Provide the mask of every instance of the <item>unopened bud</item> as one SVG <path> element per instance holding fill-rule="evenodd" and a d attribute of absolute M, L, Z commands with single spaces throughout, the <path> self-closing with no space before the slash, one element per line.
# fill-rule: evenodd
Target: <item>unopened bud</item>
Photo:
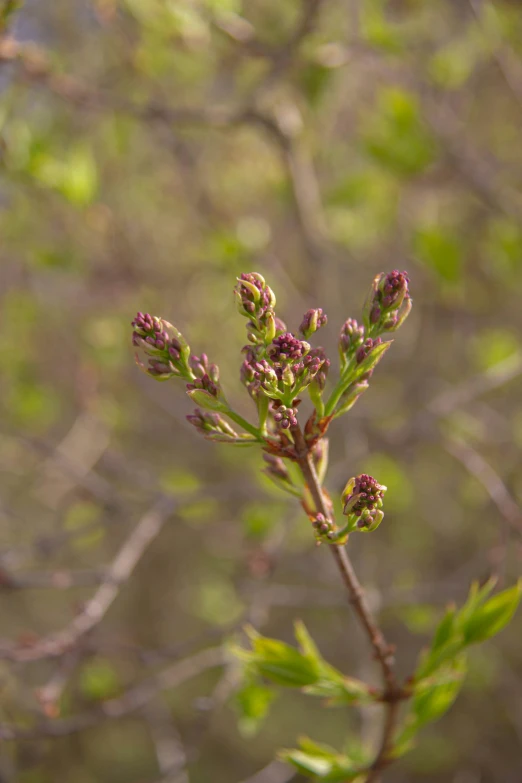
<path fill-rule="evenodd" d="M 321 308 L 316 309 L 311 309 L 306 312 L 301 323 L 299 330 L 303 336 L 307 339 L 320 328 L 327 323 L 327 317 Z"/>
<path fill-rule="evenodd" d="M 382 509 L 384 494 L 387 488 L 379 484 L 373 477 L 363 474 L 351 479 L 347 484 L 342 494 L 343 512 L 349 519 L 350 525 L 353 530 L 359 530 L 370 531 L 376 529 L 384 516 Z"/>
<path fill-rule="evenodd" d="M 375 278 L 366 301 L 364 312 L 365 322 L 371 335 L 376 335 L 386 331 L 395 331 L 405 320 L 411 309 L 411 299 L 409 293 L 409 281 L 407 273 L 394 270 L 387 274 L 382 273 Z"/>

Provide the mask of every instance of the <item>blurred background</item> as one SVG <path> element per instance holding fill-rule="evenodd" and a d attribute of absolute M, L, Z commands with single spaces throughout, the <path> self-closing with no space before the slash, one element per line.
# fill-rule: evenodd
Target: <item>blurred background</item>
<path fill-rule="evenodd" d="M 279 315 L 295 330 L 308 307 L 323 307 L 330 319 L 320 338 L 335 363 L 338 330 L 347 316 L 358 318 L 373 275 L 396 268 L 408 270 L 415 307 L 357 406 L 331 430 L 328 488 L 336 497 L 349 477 L 366 471 L 388 486 L 385 521 L 376 534 L 349 543 L 355 566 L 388 638 L 398 645 L 398 672 L 407 676 L 448 600 L 464 601 L 471 581 L 495 574 L 507 586 L 520 574 L 522 519 L 522 350 L 522 10 L 514 0 L 72 0 L 4 2 L 0 60 L 0 300 L 0 739 L 0 779 L 8 783 L 283 783 L 300 779 L 271 759 L 301 733 L 339 745 L 349 732 L 371 740 L 380 727 L 374 715 L 324 709 L 310 698 L 283 691 L 259 730 L 234 694 L 237 671 L 222 662 L 221 644 L 248 620 L 265 633 L 291 642 L 293 618 L 302 617 L 327 658 L 346 672 L 377 682 L 379 676 L 325 549 L 315 547 L 303 511 L 264 480 L 260 453 L 207 442 L 185 421 L 192 408 L 181 383 L 158 384 L 134 366 L 130 322 L 139 309 L 175 322 L 198 355 L 203 350 L 220 365 L 224 387 L 237 410 L 251 418 L 251 404 L 238 380 L 245 325 L 232 303 L 235 278 L 242 271 L 260 271 L 277 294 Z M 519 783 L 522 778 L 522 622 L 518 615 L 500 637 L 472 651 L 464 692 L 444 719 L 423 731 L 418 747 L 384 775 L 387 782 Z"/>

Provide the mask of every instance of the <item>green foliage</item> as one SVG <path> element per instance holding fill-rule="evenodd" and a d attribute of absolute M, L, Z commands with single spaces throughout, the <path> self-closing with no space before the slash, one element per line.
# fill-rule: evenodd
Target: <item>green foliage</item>
<path fill-rule="evenodd" d="M 435 152 L 433 142 L 421 121 L 418 102 L 413 94 L 397 88 L 385 88 L 380 92 L 375 113 L 364 129 L 362 137 L 366 151 L 376 162 L 398 175 L 409 176 L 422 172 L 433 160 Z"/>
<path fill-rule="evenodd" d="M 295 624 L 295 633 L 299 649 L 277 640 L 263 637 L 250 628 L 247 631 L 252 647 L 250 651 L 237 647 L 233 651 L 243 662 L 248 676 L 256 675 L 267 679 L 277 685 L 302 689 L 305 694 L 326 698 L 325 704 L 332 707 L 368 703 L 373 702 L 373 695 L 368 686 L 358 680 L 344 675 L 325 661 L 322 657 L 303 623 L 298 620 Z"/>
<path fill-rule="evenodd" d="M 273 689 L 268 687 L 257 681 L 245 678 L 241 686 L 235 691 L 234 698 L 234 706 L 238 715 L 238 728 L 243 735 L 248 737 L 254 735 L 259 729 L 268 714 L 269 709 L 276 697 L 276 693 Z"/>
<path fill-rule="evenodd" d="M 345 754 L 339 753 L 333 748 L 327 745 L 317 743 L 307 738 L 300 738 L 300 749 L 292 750 L 284 750 L 280 752 L 280 758 L 294 767 L 303 775 L 332 783 L 343 783 L 343 781 L 361 781 L 365 778 L 361 773 L 361 767 Z"/>
<path fill-rule="evenodd" d="M 452 284 L 459 282 L 462 272 L 463 261 L 461 244 L 459 238 L 449 229 L 437 225 L 418 227 L 413 241 L 414 251 L 420 260 L 435 272 L 442 281 Z"/>
<path fill-rule="evenodd" d="M 79 678 L 79 688 L 83 696 L 88 699 L 94 701 L 102 701 L 113 697 L 120 691 L 121 687 L 120 679 L 117 671 L 112 663 L 105 659 L 99 658 L 89 660 L 84 664 L 81 670 Z"/>
<path fill-rule="evenodd" d="M 426 723 L 438 720 L 453 704 L 462 686 L 466 672 L 466 647 L 484 641 L 500 632 L 511 620 L 519 604 L 522 594 L 522 581 L 492 597 L 488 597 L 495 586 L 495 580 L 489 580 L 480 589 L 477 583 L 473 584 L 466 602 L 459 611 L 452 605 L 448 608 L 436 629 L 430 648 L 423 653 L 411 683 L 412 701 L 404 726 L 396 741 L 395 755 L 401 755 L 411 748 L 415 735 Z"/>

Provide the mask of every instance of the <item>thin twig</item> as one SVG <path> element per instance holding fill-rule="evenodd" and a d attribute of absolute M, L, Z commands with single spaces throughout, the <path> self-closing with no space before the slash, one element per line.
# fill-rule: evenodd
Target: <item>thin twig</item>
<path fill-rule="evenodd" d="M 72 648 L 101 621 L 118 595 L 122 586 L 129 578 L 147 548 L 160 532 L 164 524 L 179 505 L 175 498 L 162 496 L 144 515 L 124 543 L 107 571 L 107 576 L 91 598 L 86 603 L 83 609 L 64 630 L 41 639 L 29 647 L 12 646 L 0 648 L 0 658 L 15 660 L 19 662 L 37 660 L 44 657 L 55 657 Z"/>
<path fill-rule="evenodd" d="M 345 548 L 340 546 L 329 546 L 348 591 L 349 599 L 365 631 L 374 650 L 375 655 L 381 666 L 385 688 L 382 695 L 382 700 L 386 706 L 386 717 L 380 746 L 376 757 L 369 771 L 368 781 L 377 781 L 379 771 L 387 765 L 397 722 L 402 689 L 398 685 L 393 667 L 394 661 L 392 648 L 387 643 L 382 632 L 372 617 L 366 601 L 362 587 L 357 577 Z M 326 502 L 310 453 L 298 424 L 292 431 L 296 448 L 297 460 L 318 511 L 331 521 L 331 513 Z"/>
<path fill-rule="evenodd" d="M 222 646 L 202 650 L 189 658 L 176 663 L 162 672 L 127 690 L 122 696 L 104 701 L 98 708 L 64 719 L 48 720 L 29 728 L 18 726 L 0 725 L 0 740 L 35 739 L 64 736 L 82 731 L 104 720 L 121 718 L 145 707 L 158 693 L 177 687 L 187 680 L 197 676 L 208 669 L 219 667 L 225 662 L 226 656 Z"/>
<path fill-rule="evenodd" d="M 454 439 L 448 439 L 445 443 L 445 447 L 448 452 L 463 464 L 466 469 L 480 482 L 504 519 L 510 527 L 520 534 L 522 530 L 522 510 L 512 496 L 501 478 L 486 460 L 474 449 L 470 445 Z"/>

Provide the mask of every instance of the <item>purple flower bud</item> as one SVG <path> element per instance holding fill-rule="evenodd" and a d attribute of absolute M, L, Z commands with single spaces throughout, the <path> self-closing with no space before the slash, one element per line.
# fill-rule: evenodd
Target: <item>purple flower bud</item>
<path fill-rule="evenodd" d="M 279 405 L 273 413 L 273 420 L 283 429 L 287 429 L 293 426 L 297 426 L 297 421 L 295 409 L 287 407 L 283 405 Z"/>
<path fill-rule="evenodd" d="M 201 378 L 196 378 L 192 383 L 188 383 L 186 387 L 188 391 L 192 391 L 196 389 L 200 389 L 205 391 L 212 395 L 212 396 L 217 397 L 219 392 L 219 388 L 211 379 L 208 374 L 204 374 Z"/>
<path fill-rule="evenodd" d="M 321 391 L 325 388 L 326 380 L 331 363 L 327 357 L 322 347 L 311 349 L 311 351 L 303 358 L 303 364 L 310 376 L 310 380 L 315 380 L 316 383 Z"/>
<path fill-rule="evenodd" d="M 271 360 L 276 363 L 283 363 L 300 358 L 310 351 L 310 347 L 307 342 L 301 341 L 289 332 L 285 332 L 275 338 L 267 350 L 267 352 Z"/>
<path fill-rule="evenodd" d="M 236 439 L 240 437 L 222 416 L 215 412 L 206 411 L 196 408 L 193 414 L 187 415 L 187 420 L 207 438 L 213 439 L 212 436 L 227 436 L 226 438 L 218 437 L 213 437 L 217 440 Z"/>
<path fill-rule="evenodd" d="M 134 330 L 132 337 L 132 342 L 135 347 L 140 348 L 147 354 L 155 359 L 155 363 L 149 362 L 148 368 L 136 357 L 138 365 L 148 373 L 154 377 L 164 380 L 168 372 L 168 377 L 179 376 L 191 379 L 193 374 L 187 363 L 189 348 L 180 332 L 171 324 L 163 319 L 146 314 L 139 311 L 132 323 Z M 158 370 L 159 364 L 169 369 L 165 371 Z"/>
<path fill-rule="evenodd" d="M 303 335 L 307 339 L 320 328 L 327 323 L 327 317 L 321 308 L 316 309 L 310 309 L 306 312 L 300 325 L 299 330 Z"/>
<path fill-rule="evenodd" d="M 351 354 L 363 343 L 365 330 L 363 326 L 358 324 L 356 320 L 349 318 L 343 325 L 340 335 L 339 344 L 339 349 L 342 354 Z"/>
<path fill-rule="evenodd" d="M 381 273 L 374 280 L 365 304 L 365 323 L 369 328 L 370 334 L 375 335 L 385 330 L 395 330 L 400 326 L 407 316 L 411 308 L 411 300 L 409 292 L 409 281 L 407 273 L 394 270 L 387 274 Z"/>
<path fill-rule="evenodd" d="M 245 315 L 250 316 L 255 314 L 257 319 L 262 318 L 275 306 L 275 296 L 273 292 L 265 282 L 264 278 L 258 273 L 242 273 L 238 279 L 238 283 L 235 289 L 236 298 L 239 310 Z"/>
<path fill-rule="evenodd" d="M 378 322 L 381 316 L 381 309 L 377 304 L 373 306 L 373 307 L 370 314 L 370 324 L 374 324 Z"/>
<path fill-rule="evenodd" d="M 359 365 L 369 354 L 374 347 L 382 342 L 381 338 L 371 339 L 373 338 L 367 338 L 364 342 L 358 349 L 356 353 L 356 361 Z"/>
<path fill-rule="evenodd" d="M 318 513 L 315 519 L 312 523 L 313 527 L 319 535 L 326 535 L 332 531 L 332 524 L 322 513 Z"/>
<path fill-rule="evenodd" d="M 346 515 L 353 515 L 360 518 L 357 525 L 360 529 L 369 528 L 379 523 L 383 515 L 380 510 L 382 507 L 384 494 L 387 488 L 383 485 L 381 485 L 372 477 L 367 474 L 363 474 L 351 479 L 346 486 L 342 496 L 343 506 L 343 513 Z"/>

